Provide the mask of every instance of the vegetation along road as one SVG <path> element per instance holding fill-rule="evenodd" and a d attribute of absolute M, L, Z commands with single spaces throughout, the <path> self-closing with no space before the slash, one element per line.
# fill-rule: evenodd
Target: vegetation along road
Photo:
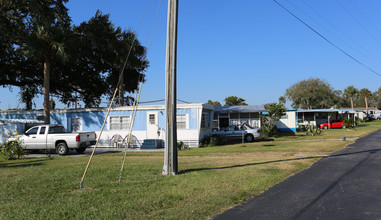
<path fill-rule="evenodd" d="M 163 152 L 131 152 L 127 154 L 125 169 L 122 182 L 118 183 L 122 152 L 96 155 L 87 174 L 82 191 L 79 191 L 79 183 L 89 157 L 26 158 L 17 160 L 0 159 L 0 219 L 39 219 L 43 218 L 60 219 L 74 218 L 111 219 L 208 219 L 253 197 L 260 194 L 298 172 L 306 169 L 326 155 L 344 148 L 354 141 L 342 141 L 341 137 L 353 138 L 367 135 L 381 128 L 381 121 L 360 124 L 356 129 L 340 129 L 323 131 L 323 136 L 310 137 L 300 133 L 294 136 L 282 136 L 269 141 L 181 150 L 179 154 L 179 176 L 162 176 Z M 320 141 L 316 139 L 339 139 L 334 141 Z M 315 139 L 315 141 L 299 141 Z"/>

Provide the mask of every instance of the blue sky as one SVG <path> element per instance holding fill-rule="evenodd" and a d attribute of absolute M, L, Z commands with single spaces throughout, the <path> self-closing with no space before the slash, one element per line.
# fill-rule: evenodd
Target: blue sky
<path fill-rule="evenodd" d="M 205 102 L 209 99 L 222 102 L 225 97 L 233 95 L 246 99 L 248 104 L 257 105 L 277 101 L 293 83 L 312 77 L 316 77 L 326 80 L 336 89 L 342 90 L 351 84 L 360 89 L 367 88 L 374 92 L 380 87 L 381 77 L 357 63 L 321 38 L 271 0 L 191 0 L 180 0 L 179 7 L 177 84 L 178 92 L 178 99 L 195 103 Z M 375 0 L 279 0 L 277 1 L 337 46 L 368 67 L 381 74 L 381 12 L 381 1 Z M 133 0 L 116 1 L 86 0 L 76 1 L 72 0 L 66 6 L 75 25 L 92 17 L 98 9 L 111 15 L 110 20 L 117 26 L 137 32 L 139 41 L 144 45 L 149 47 L 151 37 L 160 0 Z M 146 101 L 163 99 L 165 94 L 165 56 L 167 1 L 162 0 L 151 48 L 148 53 L 150 66 L 146 73 L 147 81 L 143 86 L 141 101 Z M 7 88 L 1 88 L 0 109 L 23 107 L 19 102 L 18 89 L 13 87 L 13 93 Z M 36 108 L 42 108 L 42 96 L 36 100 Z M 66 106 L 61 103 L 57 103 L 60 109 Z M 146 14 L 142 18 L 147 4 Z"/>

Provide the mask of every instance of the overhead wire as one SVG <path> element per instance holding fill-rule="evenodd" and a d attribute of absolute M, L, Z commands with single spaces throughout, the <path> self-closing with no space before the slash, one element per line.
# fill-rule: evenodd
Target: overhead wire
<path fill-rule="evenodd" d="M 344 10 L 348 14 L 352 17 L 352 19 L 356 21 L 369 35 L 370 36 L 376 41 L 381 44 L 381 41 L 374 36 L 368 29 L 368 28 L 365 27 L 351 12 L 342 4 L 337 0 L 336 1 Z"/>
<path fill-rule="evenodd" d="M 299 21 L 316 34 L 327 42 L 338 50 L 340 51 L 351 59 L 359 64 L 370 71 L 379 76 L 381 76 L 381 74 L 372 69 L 345 51 L 332 42 L 324 36 L 309 25 L 293 13 L 284 6 L 277 1 L 278 0 L 273 0 L 273 2 L 274 2 L 283 9 Z"/>
<path fill-rule="evenodd" d="M 373 60 L 371 61 L 376 62 L 380 65 L 381 64 L 381 60 L 377 59 L 374 54 L 367 50 L 357 42 L 353 40 L 336 26 L 334 23 L 330 22 L 327 18 L 322 15 L 310 5 L 307 1 L 303 0 L 302 1 L 305 5 L 322 19 L 328 24 L 335 30 L 352 43 L 348 42 L 344 39 L 338 35 L 331 31 L 323 25 L 314 19 L 307 13 L 288 0 L 287 1 L 299 10 L 309 17 L 315 22 L 327 31 L 344 43 L 344 44 L 360 54 L 369 60 Z M 357 47 L 352 46 L 352 44 L 355 44 L 359 49 L 355 48 Z"/>
<path fill-rule="evenodd" d="M 381 33 L 381 30 L 371 21 L 372 20 L 367 17 L 369 16 L 365 16 L 367 15 L 361 10 L 360 9 L 353 1 L 354 0 L 352 0 L 350 1 L 354 8 L 357 9 L 357 10 L 359 13 L 360 14 L 365 18 L 366 21 L 367 19 L 368 23 L 370 23 L 374 28 L 374 29 L 378 31 L 378 33 Z"/>

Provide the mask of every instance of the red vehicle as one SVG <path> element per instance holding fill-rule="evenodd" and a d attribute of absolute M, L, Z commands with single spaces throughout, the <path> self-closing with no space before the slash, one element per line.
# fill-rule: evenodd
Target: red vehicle
<path fill-rule="evenodd" d="M 320 128 L 322 129 L 335 128 L 346 128 L 345 124 L 344 126 L 343 124 L 343 120 L 339 119 L 335 120 L 332 120 L 327 123 L 324 123 L 320 124 Z"/>

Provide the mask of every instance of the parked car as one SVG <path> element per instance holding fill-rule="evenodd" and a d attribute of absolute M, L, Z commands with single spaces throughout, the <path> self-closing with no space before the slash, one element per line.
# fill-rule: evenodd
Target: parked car
<path fill-rule="evenodd" d="M 335 119 L 337 120 L 330 120 L 329 122 L 320 124 L 320 128 L 322 129 L 335 128 L 346 128 L 345 124 L 344 126 L 343 124 L 343 120 L 339 119 Z"/>
<path fill-rule="evenodd" d="M 238 125 L 231 125 L 223 129 L 217 131 L 213 131 L 212 134 L 216 134 L 224 136 L 227 139 L 239 139 L 237 140 L 244 138 L 244 141 L 249 142 L 255 141 L 253 140 L 262 136 L 261 132 L 259 128 L 254 128 L 250 126 L 245 123 L 246 124 Z"/>
<path fill-rule="evenodd" d="M 69 149 L 75 149 L 79 153 L 83 153 L 86 149 L 88 147 L 95 144 L 96 140 L 96 136 L 95 132 L 87 132 L 71 133 L 67 133 L 62 125 L 46 125 L 36 126 L 29 129 L 24 134 L 8 140 L 10 142 L 15 141 L 18 137 L 21 144 L 24 149 L 31 150 L 46 150 L 55 149 L 58 155 L 63 155 L 67 154 Z"/>

